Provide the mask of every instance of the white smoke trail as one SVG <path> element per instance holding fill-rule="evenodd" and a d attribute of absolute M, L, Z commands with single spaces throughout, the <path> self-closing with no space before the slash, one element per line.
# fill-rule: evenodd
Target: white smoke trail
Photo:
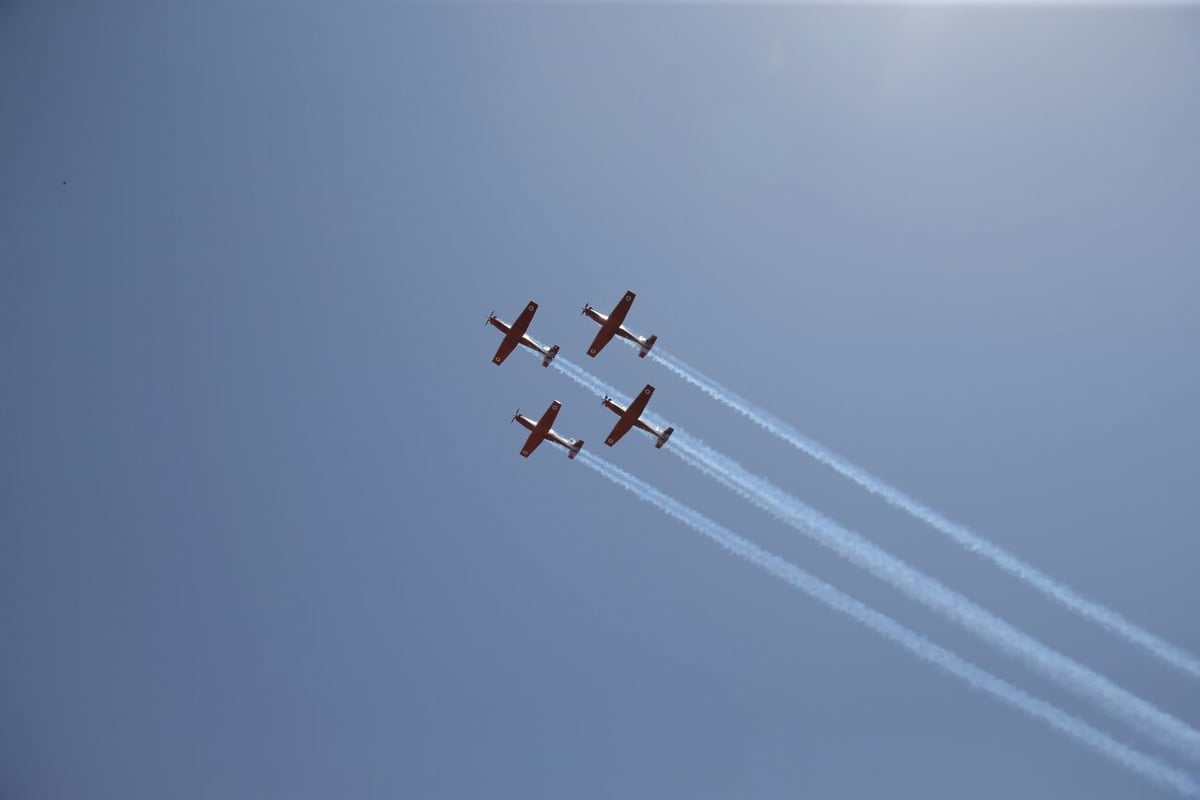
<path fill-rule="evenodd" d="M 989 673 L 952 652 L 933 643 L 887 616 L 865 605 L 781 558 L 762 549 L 712 520 L 600 458 L 585 451 L 577 459 L 610 480 L 709 538 L 726 550 L 746 560 L 904 648 L 971 686 L 1045 723 L 1050 727 L 1090 748 L 1108 760 L 1148 780 L 1161 788 L 1173 791 L 1185 797 L 1200 797 L 1200 788 L 1191 777 L 1159 760 L 1133 749 L 1050 704 Z"/>
<path fill-rule="evenodd" d="M 916 600 L 1041 673 L 1188 759 L 1200 762 L 1200 732 L 1020 630 L 931 577 L 925 575 L 858 534 L 842 526 L 761 477 L 748 472 L 740 464 L 677 429 L 669 449 L 684 462 L 721 483 L 746 500 Z"/>
<path fill-rule="evenodd" d="M 831 468 L 892 505 L 919 519 L 950 538 L 969 551 L 989 560 L 1000 568 L 1073 612 L 1147 652 L 1193 678 L 1200 678 L 1200 658 L 1162 639 L 1096 601 L 1090 600 L 964 526 L 951 520 L 800 433 L 791 426 L 739 396 L 670 354 L 657 350 L 650 353 L 650 357 L 684 380 L 779 438 Z"/>
<path fill-rule="evenodd" d="M 563 357 L 558 357 L 552 363 L 553 367 L 586 390 L 602 397 L 607 395 L 623 405 L 628 405 L 629 398 L 574 363 Z"/>
<path fill-rule="evenodd" d="M 849 531 L 764 479 L 750 473 L 733 460 L 677 429 L 671 444 L 666 448 L 694 467 L 717 480 L 751 502 L 863 568 L 1042 673 L 1187 758 L 1200 762 L 1200 733 L 1116 684 L 1019 630 L 934 579 L 919 572 L 856 533 Z M 619 398 L 613 388 L 565 358 L 558 369 L 587 390 Z"/>
<path fill-rule="evenodd" d="M 564 358 L 557 358 L 552 364 L 558 371 L 565 375 L 578 385 L 600 397 L 607 396 L 626 406 L 631 402 L 631 398 L 617 390 L 583 368 Z M 657 427 L 663 428 L 673 426 L 667 420 L 652 412 L 645 412 L 641 417 Z"/>

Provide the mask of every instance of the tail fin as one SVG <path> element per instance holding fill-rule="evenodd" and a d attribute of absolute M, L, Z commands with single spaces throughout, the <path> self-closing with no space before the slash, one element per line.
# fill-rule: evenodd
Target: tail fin
<path fill-rule="evenodd" d="M 576 440 L 574 444 L 568 449 L 568 458 L 573 460 L 582 448 L 584 444 L 584 440 Z"/>
<path fill-rule="evenodd" d="M 555 344 L 550 348 L 548 352 L 544 354 L 543 365 L 544 367 L 548 367 L 559 351 L 559 345 Z"/>
<path fill-rule="evenodd" d="M 650 352 L 657 340 L 657 335 L 651 335 L 642 346 L 639 352 L 639 357 L 643 358 Z"/>
<path fill-rule="evenodd" d="M 673 427 L 669 427 L 659 435 L 655 445 L 656 449 L 661 449 L 670 437 L 674 430 Z"/>

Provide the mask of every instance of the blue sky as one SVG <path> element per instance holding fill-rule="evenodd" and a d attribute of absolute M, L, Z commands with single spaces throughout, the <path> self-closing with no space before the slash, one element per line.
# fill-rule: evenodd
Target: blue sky
<path fill-rule="evenodd" d="M 1079 620 L 749 424 L 622 345 L 586 359 L 594 327 L 578 311 L 637 291 L 629 325 L 843 455 L 1171 641 L 1200 653 L 1193 512 L 1200 238 L 1200 15 L 1194 9 L 600 5 L 196 4 L 89 6 L 12 2 L 0 17 L 0 315 L 0 796 L 16 798 L 465 797 L 1147 797 L 1156 790 L 1071 742 L 941 674 L 718 548 L 547 446 L 525 461 L 510 413 L 564 402 L 557 428 L 606 458 L 980 665 L 1153 754 L 1160 750 L 633 436 L 610 451 L 601 443 L 614 418 L 597 400 L 521 353 L 497 369 L 487 311 L 511 320 L 531 297 L 541 304 L 531 333 L 626 392 L 654 383 L 652 409 L 988 608 L 1188 722 L 1200 725 L 1200 697 L 1189 681 Z"/>

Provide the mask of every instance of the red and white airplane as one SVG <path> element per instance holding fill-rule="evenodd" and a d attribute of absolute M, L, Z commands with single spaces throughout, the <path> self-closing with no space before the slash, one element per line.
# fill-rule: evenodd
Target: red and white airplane
<path fill-rule="evenodd" d="M 602 401 L 603 405 L 618 414 L 620 418 L 610 433 L 605 442 L 608 446 L 612 446 L 624 436 L 631 428 L 636 427 L 651 433 L 656 439 L 655 448 L 661 449 L 673 432 L 673 427 L 668 427 L 664 430 L 649 424 L 641 419 L 641 415 L 654 391 L 654 387 L 648 383 L 640 394 L 631 402 L 628 408 L 624 408 L 607 396 Z"/>
<path fill-rule="evenodd" d="M 561 403 L 554 400 L 539 420 L 534 420 L 522 415 L 518 409 L 513 417 L 513 421 L 517 421 L 531 432 L 520 452 L 521 456 L 528 457 L 546 439 L 567 449 L 568 459 L 574 459 L 584 445 L 584 441 L 562 436 L 556 432 L 551 427 L 561 407 Z"/>
<path fill-rule="evenodd" d="M 538 306 L 532 299 L 511 326 L 496 317 L 495 312 L 491 313 L 485 321 L 485 325 L 490 324 L 504 333 L 504 337 L 493 359 L 493 364 L 500 365 L 511 354 L 518 344 L 526 346 L 542 354 L 543 358 L 542 366 L 547 368 L 559 351 L 559 345 L 554 345 L 548 348 L 540 347 L 526 332 Z"/>
<path fill-rule="evenodd" d="M 657 339 L 656 335 L 645 338 L 636 335 L 623 326 L 624 320 L 635 298 L 634 292 L 628 290 L 609 316 L 605 316 L 586 304 L 582 307 L 582 313 L 600 325 L 601 329 L 588 349 L 588 355 L 594 357 L 607 345 L 614 335 L 618 335 L 639 345 L 639 357 L 644 358 L 654 345 Z"/>

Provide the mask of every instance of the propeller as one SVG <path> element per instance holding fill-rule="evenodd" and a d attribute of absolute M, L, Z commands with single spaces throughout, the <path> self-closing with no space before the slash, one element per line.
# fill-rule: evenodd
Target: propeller
<path fill-rule="evenodd" d="M 520 409 L 518 408 L 510 421 L 510 423 L 516 421 L 520 415 Z"/>
<path fill-rule="evenodd" d="M 581 314 L 586 314 L 592 307 L 588 304 L 585 303 L 582 307 L 581 312 Z"/>
<path fill-rule="evenodd" d="M 495 320 L 495 314 L 494 309 L 489 315 L 484 324 L 485 326 L 489 324 L 494 318 Z"/>
<path fill-rule="evenodd" d="M 602 405 L 604 405 L 609 402 L 612 399 L 606 394 L 603 399 L 602 401 Z"/>

